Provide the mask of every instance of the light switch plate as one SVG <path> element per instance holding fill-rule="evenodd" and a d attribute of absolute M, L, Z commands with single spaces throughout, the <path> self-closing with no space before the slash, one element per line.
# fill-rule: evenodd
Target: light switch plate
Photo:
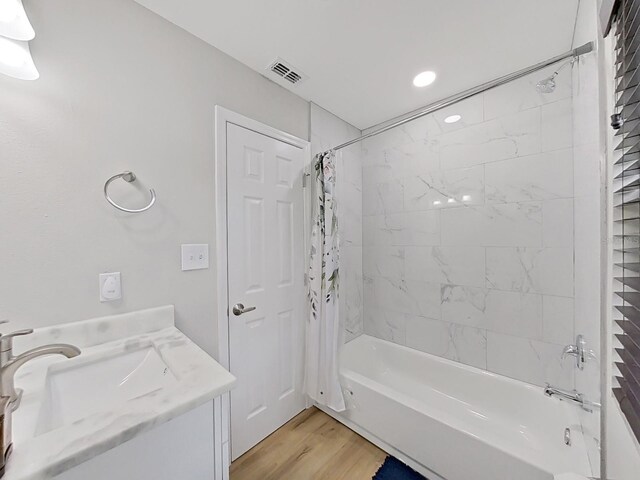
<path fill-rule="evenodd" d="M 182 270 L 186 271 L 210 268 L 209 267 L 209 244 L 184 244 L 181 246 L 182 258 Z"/>
<path fill-rule="evenodd" d="M 99 274 L 100 302 L 106 302 L 118 300 L 122 298 L 121 277 L 120 272 L 113 272 L 109 273 L 105 273 Z"/>

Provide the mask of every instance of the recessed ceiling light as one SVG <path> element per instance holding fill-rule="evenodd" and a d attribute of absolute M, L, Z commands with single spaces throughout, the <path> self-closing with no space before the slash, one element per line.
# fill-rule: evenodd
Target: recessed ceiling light
<path fill-rule="evenodd" d="M 435 72 L 431 71 L 424 71 L 415 76 L 413 82 L 414 86 L 419 87 L 424 87 L 429 85 L 435 81 L 436 77 Z"/>
<path fill-rule="evenodd" d="M 444 120 L 444 122 L 449 124 L 457 122 L 460 120 L 461 120 L 462 116 L 457 114 L 446 117 Z"/>

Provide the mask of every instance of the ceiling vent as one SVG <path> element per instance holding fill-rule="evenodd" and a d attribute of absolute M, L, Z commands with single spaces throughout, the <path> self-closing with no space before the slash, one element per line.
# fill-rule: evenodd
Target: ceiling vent
<path fill-rule="evenodd" d="M 268 66 L 268 70 L 269 70 L 280 77 L 293 84 L 297 84 L 307 79 L 308 77 L 300 71 L 285 61 L 280 58 L 278 58 Z"/>

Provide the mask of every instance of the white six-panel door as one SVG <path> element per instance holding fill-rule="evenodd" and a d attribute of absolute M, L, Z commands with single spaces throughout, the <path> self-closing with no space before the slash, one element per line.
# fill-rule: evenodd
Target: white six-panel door
<path fill-rule="evenodd" d="M 231 451 L 233 461 L 305 408 L 305 401 L 302 392 L 304 331 L 303 202 L 302 179 L 305 150 L 233 124 L 227 123 L 227 182 L 229 329 L 230 370 L 238 379 L 237 386 L 231 393 Z M 243 304 L 247 313 L 233 312 L 233 306 Z"/>

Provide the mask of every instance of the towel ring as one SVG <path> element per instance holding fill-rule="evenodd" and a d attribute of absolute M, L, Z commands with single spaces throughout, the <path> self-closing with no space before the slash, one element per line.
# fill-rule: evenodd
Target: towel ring
<path fill-rule="evenodd" d="M 156 200 L 156 195 L 154 189 L 150 189 L 151 198 L 150 203 L 146 206 L 142 208 L 138 209 L 130 209 L 123 207 L 119 205 L 111 199 L 108 193 L 108 188 L 111 182 L 117 179 L 121 178 L 127 182 L 130 183 L 136 180 L 136 177 L 134 173 L 129 171 L 124 172 L 113 176 L 107 180 L 104 186 L 104 195 L 106 200 L 113 206 L 119 210 L 129 213 L 140 213 L 145 211 L 151 208 L 154 204 Z"/>

